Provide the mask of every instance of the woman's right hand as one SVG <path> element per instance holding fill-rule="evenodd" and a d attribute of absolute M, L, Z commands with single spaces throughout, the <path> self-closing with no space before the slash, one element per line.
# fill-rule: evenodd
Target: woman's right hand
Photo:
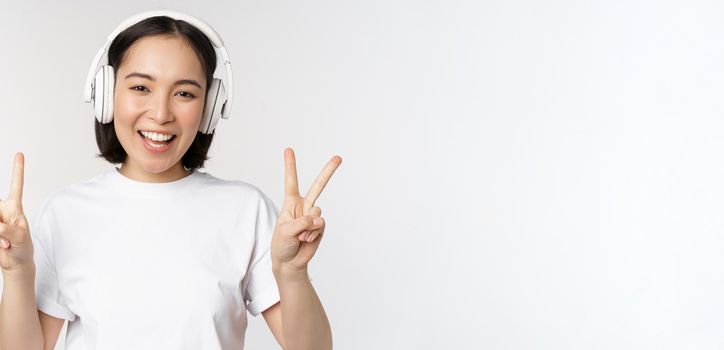
<path fill-rule="evenodd" d="M 24 155 L 21 153 L 16 153 L 14 160 L 13 174 L 10 191 L 8 198 L 0 201 L 0 265 L 3 274 L 6 278 L 11 276 L 20 278 L 29 277 L 32 273 L 34 276 L 35 267 L 33 257 L 33 247 L 28 223 L 23 211 L 22 204 L 23 181 L 24 175 Z"/>

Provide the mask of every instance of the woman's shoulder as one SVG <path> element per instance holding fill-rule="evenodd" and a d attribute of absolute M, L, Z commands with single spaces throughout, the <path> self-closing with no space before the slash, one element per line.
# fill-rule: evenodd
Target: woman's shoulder
<path fill-rule="evenodd" d="M 80 180 L 73 183 L 64 185 L 47 195 L 36 212 L 40 213 L 60 207 L 76 206 L 84 201 L 82 200 L 89 198 L 94 191 L 100 187 L 100 179 L 107 173 L 103 172 L 92 177 Z"/>
<path fill-rule="evenodd" d="M 233 196 L 242 196 L 246 198 L 262 199 L 267 200 L 268 196 L 257 186 L 245 180 L 231 179 L 226 179 L 215 176 L 207 172 L 199 172 L 201 177 L 203 177 L 205 186 L 209 186 L 216 192 Z"/>

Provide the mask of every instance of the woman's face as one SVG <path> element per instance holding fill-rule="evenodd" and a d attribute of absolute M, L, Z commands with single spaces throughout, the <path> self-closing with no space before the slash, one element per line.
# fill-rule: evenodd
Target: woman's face
<path fill-rule="evenodd" d="M 203 110 L 206 90 L 206 81 L 204 72 L 195 52 L 184 39 L 174 36 L 149 36 L 138 40 L 126 50 L 125 57 L 117 70 L 114 97 L 114 128 L 120 142 L 128 156 L 122 167 L 127 176 L 137 179 L 162 179 L 177 176 L 181 173 L 185 174 L 180 160 L 192 143 L 198 131 Z"/>

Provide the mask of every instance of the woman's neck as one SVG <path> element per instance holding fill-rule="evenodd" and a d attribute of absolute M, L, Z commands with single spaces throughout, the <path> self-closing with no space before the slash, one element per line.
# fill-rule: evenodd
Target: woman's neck
<path fill-rule="evenodd" d="M 119 171 L 122 175 L 132 180 L 150 183 L 162 183 L 175 181 L 183 178 L 191 174 L 192 171 L 185 169 L 180 162 L 166 170 L 158 173 L 152 173 L 145 170 L 136 164 L 135 163 L 126 161 L 122 165 Z"/>

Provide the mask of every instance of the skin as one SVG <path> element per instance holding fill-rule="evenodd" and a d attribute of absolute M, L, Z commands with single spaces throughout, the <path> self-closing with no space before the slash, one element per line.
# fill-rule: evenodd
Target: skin
<path fill-rule="evenodd" d="M 24 170 L 24 157 L 22 153 L 17 153 L 14 158 L 13 173 L 9 196 L 0 202 L 0 266 L 2 270 L 4 284 L 0 306 L 0 349 L 39 349 L 43 347 L 42 329 L 39 320 L 39 312 L 35 303 L 35 266 L 33 260 L 33 249 L 28 222 L 24 214 L 22 203 Z"/>
<path fill-rule="evenodd" d="M 187 176 L 190 172 L 184 169 L 180 160 L 193 141 L 198 131 L 204 106 L 206 81 L 202 66 L 192 48 L 181 38 L 173 36 L 149 36 L 136 41 L 127 51 L 123 61 L 117 71 L 114 98 L 114 127 L 119 140 L 128 156 L 120 169 L 121 174 L 131 179 L 143 182 L 170 182 Z M 149 152 L 144 146 L 141 138 L 137 133 L 141 130 L 157 130 L 176 135 L 176 139 L 172 143 L 172 148 L 160 154 Z M 176 84 L 177 81 L 196 81 L 200 86 L 187 83 Z"/>
<path fill-rule="evenodd" d="M 276 224 L 271 247 L 273 270 L 281 296 L 281 302 L 264 311 L 264 316 L 277 339 L 284 349 L 332 349 L 332 337 L 330 325 L 322 305 L 309 279 L 307 267 L 319 246 L 325 229 L 325 222 L 321 215 L 321 208 L 314 206 L 317 199 L 342 161 L 342 157 L 334 156 L 326 165 L 304 197 L 299 195 L 295 156 L 292 149 L 288 148 L 284 151 L 285 167 L 285 200 Z"/>
<path fill-rule="evenodd" d="M 115 89 L 114 122 L 116 133 L 128 156 L 120 169 L 121 174 L 136 181 L 158 183 L 178 180 L 190 174 L 181 164 L 181 158 L 191 144 L 198 130 L 204 105 L 206 81 L 201 64 L 192 48 L 181 38 L 169 36 L 151 36 L 139 40 L 127 50 L 126 56 L 118 69 Z M 271 331 L 283 349 L 332 349 L 331 328 L 321 303 L 309 279 L 307 267 L 319 246 L 325 230 L 325 223 L 315 202 L 342 161 L 341 157 L 333 155 L 304 197 L 299 194 L 294 150 L 287 148 L 284 152 L 285 173 L 284 178 L 285 197 L 283 206 L 275 226 L 271 247 L 273 271 L 280 293 L 281 301 L 262 312 Z M 43 349 L 53 349 L 65 320 L 50 316 L 38 310 L 33 299 L 26 296 L 34 294 L 35 267 L 33 261 L 33 249 L 28 226 L 22 207 L 24 156 L 19 152 L 15 157 L 10 196 L 4 201 L 0 201 L 0 263 L 5 281 L 3 300 L 13 301 L 0 304 L 2 320 L 13 319 L 15 328 L 0 325 L 0 334 L 18 334 L 23 330 L 32 336 L 17 335 L 12 339 L 6 337 L 11 349 L 22 343 L 22 348 L 41 348 L 20 341 L 39 339 L 38 333 L 42 331 Z M 177 136 L 172 148 L 160 154 L 152 153 L 145 149 L 138 134 L 138 130 L 161 130 Z"/>

